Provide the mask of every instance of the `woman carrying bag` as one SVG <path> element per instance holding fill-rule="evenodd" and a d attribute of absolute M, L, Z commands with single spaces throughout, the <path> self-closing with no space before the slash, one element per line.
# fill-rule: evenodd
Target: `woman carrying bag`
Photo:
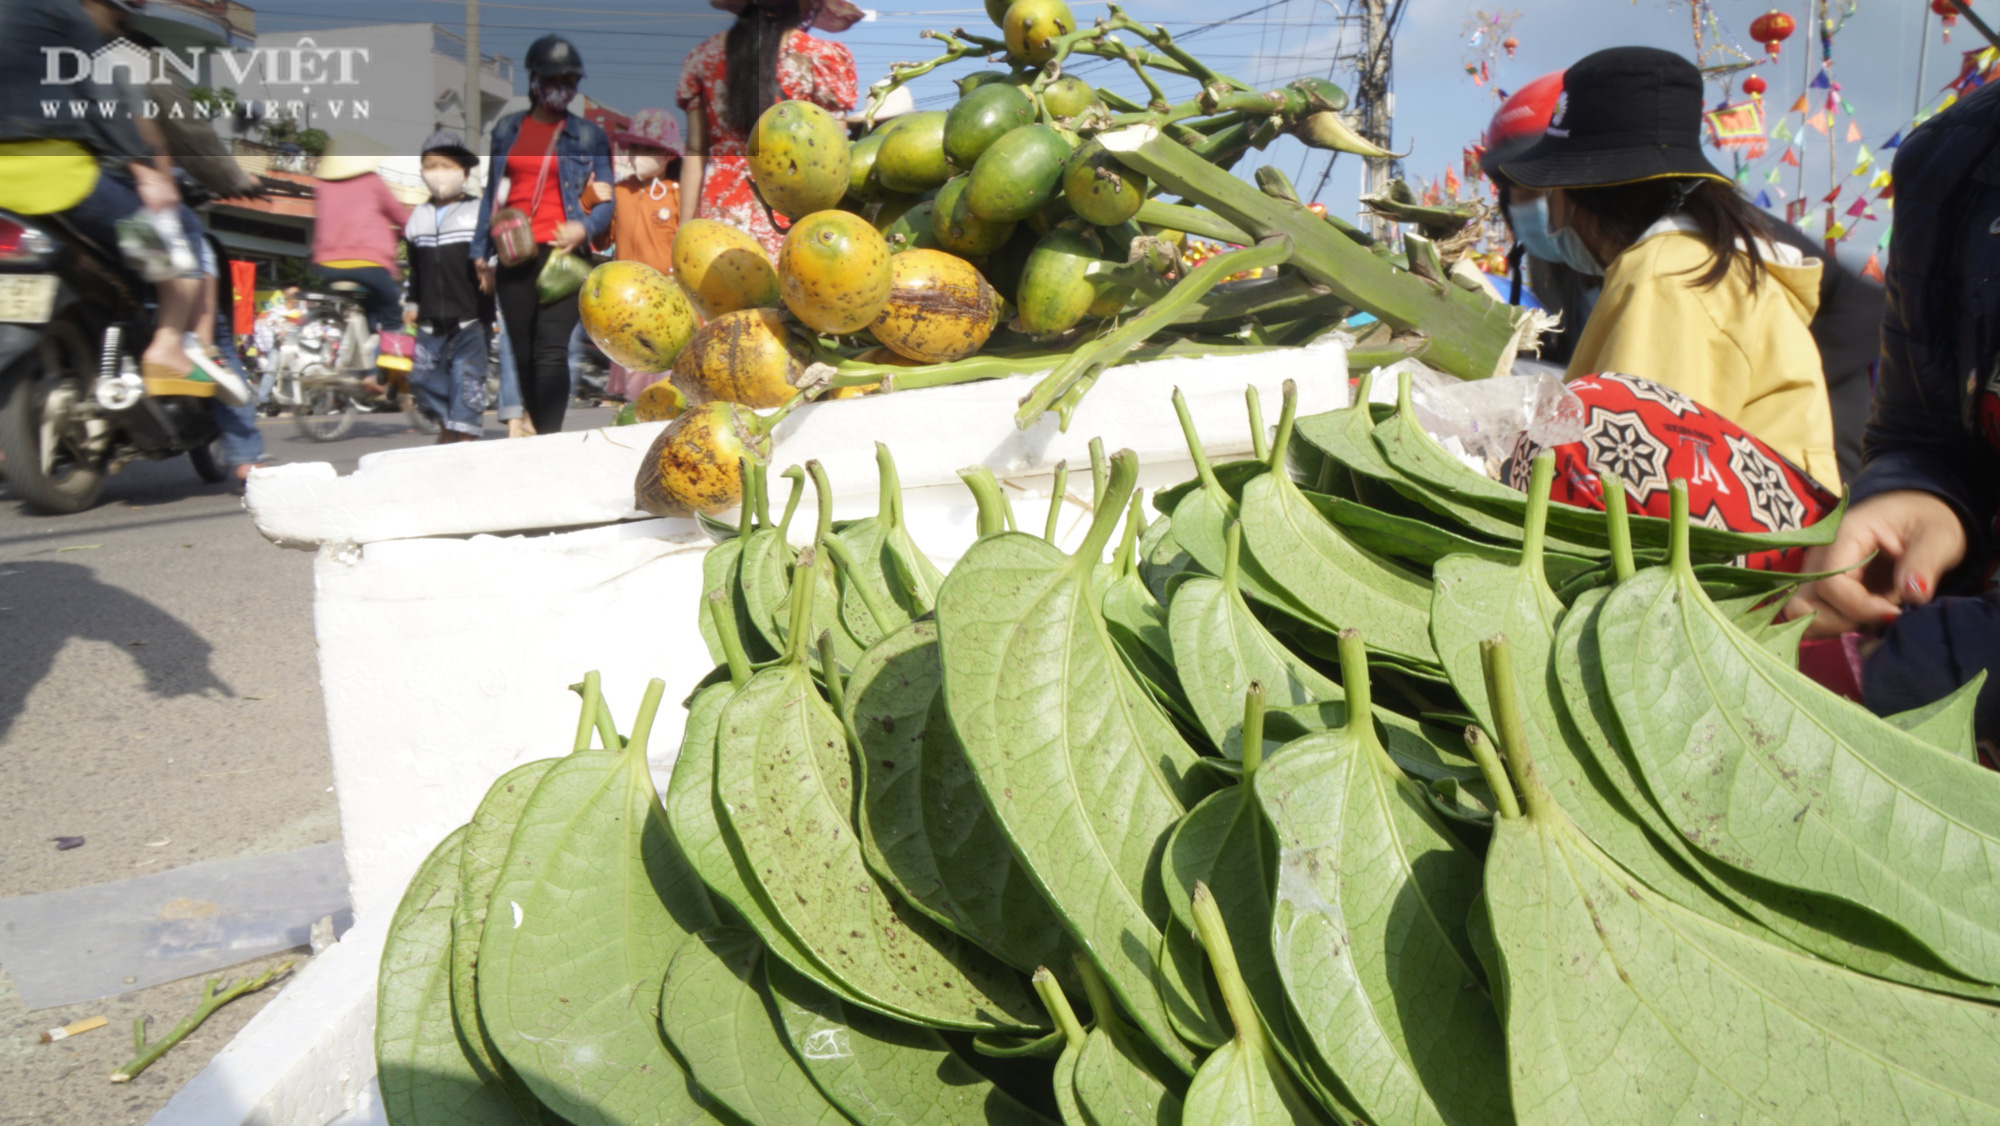
<path fill-rule="evenodd" d="M 614 181 L 608 139 L 597 125 L 567 112 L 585 70 L 572 43 L 551 34 L 531 44 L 526 56 L 532 109 L 501 117 L 493 131 L 492 154 L 505 179 L 500 189 L 483 194 L 472 256 L 479 267 L 482 291 L 496 292 L 519 377 L 523 406 L 537 434 L 560 433 L 570 395 L 568 344 L 579 321 L 577 291 L 587 270 L 587 243 L 608 231 L 615 210 L 610 202 L 587 207 L 586 191 L 592 180 L 607 186 Z"/>
<path fill-rule="evenodd" d="M 1831 413 L 1820 356 L 1808 326 L 1818 304 L 1821 263 L 1769 237 L 1758 212 L 1701 153 L 1703 79 L 1694 65 L 1669 51 L 1634 47 L 1598 51 L 1570 67 L 1544 137 L 1529 150 L 1500 165 L 1508 180 L 1547 195 L 1546 238 L 1567 266 L 1582 274 L 1602 274 L 1604 287 L 1567 367 L 1570 379 L 1609 371 L 1642 377 L 1686 396 L 1743 427 L 1828 489 L 1840 488 Z"/>

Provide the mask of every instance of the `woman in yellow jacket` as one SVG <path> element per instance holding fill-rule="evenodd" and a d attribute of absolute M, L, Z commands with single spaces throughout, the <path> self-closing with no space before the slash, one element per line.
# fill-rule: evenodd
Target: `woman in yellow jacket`
<path fill-rule="evenodd" d="M 1610 371 L 1638 376 L 1679 391 L 1744 427 L 1829 489 L 1839 489 L 1831 413 L 1820 358 L 1808 326 L 1818 304 L 1820 262 L 1766 238 L 1761 216 L 1701 152 L 1702 77 L 1694 65 L 1670 51 L 1634 47 L 1600 51 L 1571 66 L 1545 138 L 1501 170 L 1516 185 L 1541 193 L 1548 238 L 1572 268 L 1604 276 L 1602 292 L 1567 369 L 1570 377 Z"/>

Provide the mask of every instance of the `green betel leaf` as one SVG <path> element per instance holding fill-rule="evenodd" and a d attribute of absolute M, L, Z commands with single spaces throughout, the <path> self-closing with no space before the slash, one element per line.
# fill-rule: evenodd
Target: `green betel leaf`
<path fill-rule="evenodd" d="M 1318 1124 L 1328 1121 L 1311 1103 L 1273 1051 L 1238 971 L 1222 917 L 1205 884 L 1199 886 L 1195 901 L 1195 911 L 1202 939 L 1227 1004 L 1236 1035 L 1202 1062 L 1186 1092 L 1181 1120 L 1186 1126 L 1211 1126 Z"/>
<path fill-rule="evenodd" d="M 1100 597 L 1100 609 L 1111 637 L 1134 677 L 1144 686 L 1160 706 L 1191 729 L 1199 726 L 1176 667 L 1168 630 L 1168 612 L 1152 595 L 1135 569 L 1115 576 Z"/>
<path fill-rule="evenodd" d="M 1883 718 L 1887 722 L 1952 755 L 1970 762 L 1977 762 L 1977 748 L 1973 730 L 1974 713 L 1978 697 L 1987 679 L 1987 670 L 1981 669 L 1972 678 L 1945 697 L 1931 704 Z"/>
<path fill-rule="evenodd" d="M 865 779 L 856 822 L 869 866 L 919 909 L 1023 972 L 1067 958 L 1062 926 L 1014 858 L 1006 838 L 989 813 L 944 707 L 936 622 L 915 622 L 871 647 L 858 664 L 847 688 L 847 721 L 856 738 Z"/>
<path fill-rule="evenodd" d="M 734 916 L 758 936 L 770 953 L 828 990 L 841 990 L 783 928 L 772 909 L 761 898 L 746 875 L 747 862 L 717 814 L 714 787 L 715 746 L 722 713 L 737 691 L 731 683 L 720 683 L 702 690 L 691 702 L 683 739 L 664 800 L 669 827 L 685 858 L 712 895 L 733 910 Z"/>
<path fill-rule="evenodd" d="M 1062 1035 L 1064 1045 L 1053 1069 L 1052 1092 L 1063 1126 L 1094 1126 L 1086 1117 L 1077 1099 L 1074 1077 L 1078 1061 L 1087 1042 L 1087 1035 L 1051 971 L 1041 966 L 1032 977 L 1032 984 L 1048 1011 L 1056 1031 Z M 1087 977 L 1092 971 L 1080 959 L 1079 968 Z"/>
<path fill-rule="evenodd" d="M 1112 1035 L 1100 1028 L 1091 1031 L 1076 1063 L 1073 1080 L 1077 1102 L 1093 1124 L 1131 1123 L 1137 1126 L 1175 1126 L 1181 1121 L 1182 1101 L 1123 1049 Z"/>
<path fill-rule="evenodd" d="M 1668 821 L 1639 780 L 1602 679 L 1597 620 L 1610 590 L 1594 590 L 1582 596 L 1563 619 L 1556 638 L 1552 702 L 1565 739 L 1537 759 L 1544 778 L 1578 828 L 1612 859 L 1667 898 L 1715 923 L 1780 946 L 1818 956 L 1857 971 L 1927 989 L 1989 1000 L 2000 999 L 2000 991 L 1945 972 L 1934 957 L 1899 929 L 1857 906 L 1750 876 L 1692 848 Z M 1532 683 L 1523 682 L 1523 697 L 1540 708 Z"/>
<path fill-rule="evenodd" d="M 1188 1044 L 1202 1051 L 1210 1051 L 1222 1045 L 1231 1035 L 1223 1002 L 1214 982 L 1198 938 L 1177 919 L 1170 919 L 1163 928 L 1160 948 L 1157 954 L 1160 975 L 1156 982 L 1162 1004 L 1177 1035 Z"/>
<path fill-rule="evenodd" d="M 1196 758 L 1155 703 L 1128 674 L 1097 609 L 1092 575 L 1133 487 L 1137 458 L 1126 450 L 1113 459 L 1113 481 L 1080 553 L 1068 557 L 1034 535 L 1002 533 L 978 541 L 947 577 L 938 604 L 947 707 L 988 804 L 1030 876 L 1146 1035 L 1179 1066 L 1191 1067 L 1191 1056 L 1173 1034 L 1154 987 L 1160 928 L 1169 913 L 1158 883 L 1158 852 L 1199 788 L 1191 774 Z"/>
<path fill-rule="evenodd" d="M 977 1031 L 1039 1027 L 1038 1014 L 1024 984 L 1003 964 L 940 927 L 883 887 L 869 870 L 849 819 L 855 802 L 853 765 L 842 722 L 825 702 L 804 664 L 795 658 L 758 673 L 726 707 L 717 740 L 716 791 L 722 816 L 741 848 L 754 884 L 787 932 L 846 991 L 921 1024 Z"/>
<path fill-rule="evenodd" d="M 1362 548 L 1426 568 L 1453 554 L 1468 555 L 1511 566 L 1520 563 L 1520 551 L 1513 547 L 1487 543 L 1464 536 L 1432 522 L 1375 509 L 1355 501 L 1305 492 L 1301 493 L 1313 508 Z M 1544 552 L 1544 569 L 1552 585 L 1559 586 L 1594 570 L 1597 561 L 1578 555 Z"/>
<path fill-rule="evenodd" d="M 1981 982 L 2000 981 L 2000 778 L 1891 726 L 1773 659 L 1706 598 L 1687 565 L 1686 540 L 1678 539 L 1670 567 L 1644 571 L 1614 589 L 1598 619 L 1605 682 L 1646 789 L 1668 820 L 1696 849 L 1734 868 L 1769 881 L 1856 904 L 1902 928 L 1952 970 Z M 1676 488 L 1676 508 L 1685 514 L 1685 490 Z"/>
<path fill-rule="evenodd" d="M 1436 664 L 1437 657 L 1429 635 L 1430 584 L 1420 576 L 1355 545 L 1309 503 L 1281 466 L 1291 436 L 1296 394 L 1289 387 L 1271 458 L 1274 469 L 1246 483 L 1240 505 L 1245 551 L 1277 585 L 1313 612 L 1316 619 L 1336 627 L 1365 629 L 1375 650 L 1418 664 Z"/>
<path fill-rule="evenodd" d="M 785 1038 L 794 1055 L 823 1095 L 857 1122 L 889 1122 L 932 1125 L 993 1123 L 1005 1126 L 1038 1126 L 1048 1121 L 993 1084 L 953 1052 L 937 1033 L 849 1007 L 778 963 L 766 961 L 767 985 Z"/>
<path fill-rule="evenodd" d="M 523 808 L 546 772 L 559 760 L 545 759 L 528 762 L 505 773 L 490 787 L 466 829 L 457 872 L 458 887 L 452 914 L 451 941 L 451 1007 L 474 1066 L 484 1079 L 498 1082 L 525 1122 L 541 1122 L 540 1104 L 494 1047 L 477 1005 L 477 970 L 481 938 L 493 893 Z"/>
<path fill-rule="evenodd" d="M 1278 871 L 1269 937 L 1277 968 L 1297 1016 L 1293 1028 L 1311 1043 L 1362 1109 L 1376 1122 L 1509 1122 L 1498 1022 L 1481 980 L 1463 920 L 1480 884 L 1479 862 L 1442 822 L 1421 790 L 1390 761 L 1369 724 L 1351 724 L 1293 742 L 1256 771 L 1251 787 L 1278 845 Z M 1367 684 L 1361 641 L 1350 634 L 1342 637 L 1349 691 Z"/>
<path fill-rule="evenodd" d="M 663 1044 L 647 998 L 656 997 L 663 969 L 688 934 L 716 923 L 709 899 L 672 840 L 647 766 L 646 736 L 664 684 L 655 681 L 623 752 L 572 755 L 551 766 L 525 805 L 493 895 L 481 942 L 477 980 L 479 1009 L 501 1054 L 545 1105 L 578 1126 L 615 1126 L 628 1123 L 704 1123 L 714 1120 Z"/>
<path fill-rule="evenodd" d="M 419 867 L 392 919 L 379 972 L 375 1051 L 384 1112 L 392 1126 L 471 1125 L 520 1121 L 504 1092 L 476 1069 L 453 1018 L 450 997 L 450 953 L 452 914 L 458 888 L 457 867 L 467 829 L 462 827 L 446 837 Z"/>
<path fill-rule="evenodd" d="M 1175 538 L 1171 517 L 1164 514 L 1150 524 L 1142 535 L 1139 544 L 1139 567 L 1142 579 L 1155 600 L 1165 606 L 1170 603 L 1167 584 L 1172 577 L 1194 567 L 1193 559 Z"/>
<path fill-rule="evenodd" d="M 842 1126 L 848 1119 L 821 1093 L 789 1051 L 763 990 L 762 946 L 750 931 L 716 926 L 702 931 L 680 946 L 665 973 L 658 1006 L 660 1028 L 704 1091 L 734 1114 L 751 1123 L 797 1123 L 803 1126 Z"/>
<path fill-rule="evenodd" d="M 1505 984 L 1508 1055 L 1514 1104 L 1536 1120 L 1557 1122 L 1922 1123 L 2000 1121 L 2000 1075 L 1977 1063 L 2000 1042 L 2000 1009 L 1899 986 L 1791 953 L 1710 922 L 1657 895 L 1588 841 L 1543 784 L 1519 726 L 1503 724 L 1502 742 L 1509 770 L 1522 788 L 1525 808 L 1497 817 L 1486 865 L 1485 895 Z M 1495 671 L 1496 689 L 1512 693 L 1512 676 Z"/>

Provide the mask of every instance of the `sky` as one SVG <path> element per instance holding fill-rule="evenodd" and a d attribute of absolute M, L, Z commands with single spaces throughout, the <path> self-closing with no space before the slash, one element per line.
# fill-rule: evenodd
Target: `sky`
<path fill-rule="evenodd" d="M 1602 48 L 1640 43 L 1694 54 L 1687 0 L 1409 0 L 1395 49 L 1394 148 L 1411 150 L 1405 168 L 1412 178 L 1438 178 L 1478 136 L 1497 104 L 1496 95 Z M 576 40 L 589 69 L 586 92 L 622 111 L 671 105 L 681 57 L 702 39 L 727 25 L 727 15 L 687 0 L 482 0 L 483 49 L 518 59 L 539 34 L 559 30 Z M 1927 105 L 1958 70 L 1960 53 L 1979 44 L 1977 33 L 1961 24 L 1947 47 L 1923 0 L 1854 0 L 1856 7 L 1833 42 L 1833 75 L 1864 139 L 1849 143 L 1844 112 L 1832 129 L 1843 213 L 1874 172 L 1849 177 L 1864 146 L 1883 168 L 1894 154 L 1878 147 L 1909 125 L 1919 88 L 1918 47 L 1928 37 L 1929 57 L 1921 86 Z M 1205 63 L 1263 89 L 1303 75 L 1326 75 L 1343 41 L 1351 47 L 1359 29 L 1339 19 L 1349 0 L 1130 0 L 1125 9 L 1134 18 L 1168 25 Z M 992 31 L 982 7 L 895 7 L 925 0 L 890 0 L 875 9 L 876 17 L 836 37 L 854 52 L 863 85 L 885 74 L 891 64 L 933 57 L 938 45 L 918 36 L 924 29 Z M 332 29 L 370 23 L 427 20 L 462 30 L 463 0 L 345 0 L 332 17 L 324 0 L 253 1 L 262 31 Z M 1353 213 L 1360 189 L 1361 161 L 1341 156 L 1327 173 L 1327 157 L 1285 138 L 1262 156 L 1337 213 Z M 1775 0 L 1800 23 L 1776 63 L 1757 68 L 1769 84 L 1765 107 L 1774 114 L 1793 105 L 1817 56 L 1806 16 L 1807 0 Z M 1728 43 L 1761 58 L 1747 28 L 1774 0 L 1710 0 L 1707 4 Z M 1829 190 L 1828 139 L 1791 117 L 1791 128 L 1807 137 L 1802 159 L 1805 194 L 1819 198 Z M 921 108 L 946 108 L 954 93 L 949 80 L 987 65 L 968 59 L 910 84 Z M 1490 17 L 1513 17 L 1514 56 L 1470 44 L 1470 28 Z M 1856 232 L 1839 250 L 1852 265 L 1866 259 L 1886 225 L 1840 215 Z M 1796 199 L 1799 171 L 1776 164 L 1776 144 L 1747 180 L 1747 192 L 1767 191 L 1766 170 L 1779 167 L 1784 195 Z M 1079 63 L 1073 71 L 1131 95 L 1138 90 L 1133 76 L 1107 64 Z M 1105 12 L 1104 0 L 1072 1 L 1078 18 L 1086 22 Z M 1465 66 L 1487 62 L 1492 81 L 1476 85 Z M 1710 149 L 1711 158 L 1730 173 L 1730 155 Z M 1259 161 L 1248 158 L 1236 170 L 1245 176 Z M 1723 97 L 1722 87 L 1710 84 L 1711 103 Z M 1189 89 L 1165 83 L 1170 97 Z M 1878 221 L 1889 209 L 1876 202 Z"/>

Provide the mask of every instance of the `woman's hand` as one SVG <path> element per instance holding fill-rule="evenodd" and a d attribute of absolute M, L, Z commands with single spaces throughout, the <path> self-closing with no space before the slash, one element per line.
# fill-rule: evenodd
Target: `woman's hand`
<path fill-rule="evenodd" d="M 177 185 L 172 176 L 150 165 L 134 162 L 129 167 L 135 178 L 137 193 L 144 208 L 155 213 L 168 211 L 180 206 L 182 198 Z"/>
<path fill-rule="evenodd" d="M 490 295 L 495 292 L 496 284 L 496 273 L 495 268 L 491 261 L 481 260 L 475 263 L 475 270 L 477 277 L 480 293 Z"/>
<path fill-rule="evenodd" d="M 1834 544 L 1808 550 L 1803 568 L 1809 572 L 1839 570 L 1843 573 L 1802 587 L 1786 608 L 1787 619 L 1817 613 L 1807 632 L 1809 636 L 1832 636 L 1854 630 L 1878 630 L 1894 621 L 1904 606 L 1926 604 L 1936 592 L 1941 576 L 1962 563 L 1967 545 L 1964 529 L 1955 511 L 1934 494 L 1915 490 L 1898 490 L 1877 495 L 1853 507 L 1843 519 Z M 1864 567 L 1853 569 L 1873 553 L 1876 557 Z"/>
<path fill-rule="evenodd" d="M 555 246 L 561 251 L 573 251 L 587 239 L 587 230 L 583 223 L 573 220 L 567 220 L 556 231 Z"/>

